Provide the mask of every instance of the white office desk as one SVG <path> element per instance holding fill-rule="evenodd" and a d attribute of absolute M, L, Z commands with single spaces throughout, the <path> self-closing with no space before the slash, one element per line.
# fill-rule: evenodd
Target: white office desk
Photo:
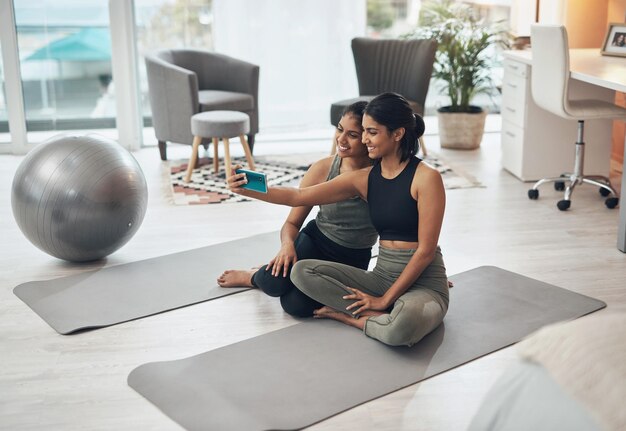
<path fill-rule="evenodd" d="M 570 75 L 573 80 L 598 87 L 599 93 L 604 95 L 601 99 L 606 99 L 606 92 L 601 93 L 602 89 L 615 91 L 626 92 L 626 57 L 601 56 L 599 49 L 571 49 L 570 54 Z M 618 249 L 626 254 L 626 202 L 621 202 L 619 211 L 620 217 L 618 231 Z M 515 62 L 522 63 L 528 66 L 532 66 L 532 58 L 530 49 L 522 51 L 506 51 L 504 55 L 505 59 Z M 626 156 L 622 173 L 622 194 L 626 196 Z M 575 81 L 570 82 L 574 87 Z"/>
<path fill-rule="evenodd" d="M 598 49 L 572 49 L 570 52 L 570 76 L 574 79 L 585 82 L 605 88 L 626 93 L 626 57 L 618 57 L 602 56 Z M 506 51 L 504 54 L 505 58 L 513 59 L 532 66 L 532 58 L 530 50 L 519 50 L 517 51 Z"/>

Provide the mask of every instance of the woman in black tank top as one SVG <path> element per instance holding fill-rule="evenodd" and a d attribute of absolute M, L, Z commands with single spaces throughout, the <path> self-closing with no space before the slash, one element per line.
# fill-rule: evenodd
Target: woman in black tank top
<path fill-rule="evenodd" d="M 391 345 L 412 345 L 439 325 L 447 312 L 449 299 L 447 277 L 438 241 L 445 209 L 445 192 L 440 172 L 416 158 L 418 139 L 424 132 L 424 122 L 419 115 L 414 114 L 408 101 L 396 93 L 385 93 L 376 97 L 367 105 L 363 119 L 363 140 L 370 158 L 376 161 L 374 167 L 347 173 L 325 183 L 299 189 L 273 186 L 265 195 L 240 188 L 246 181 L 245 174 L 233 174 L 228 180 L 229 186 L 234 192 L 274 203 L 292 206 L 306 206 L 336 202 L 356 195 L 368 201 L 372 221 L 380 237 L 380 253 L 373 272 L 318 260 L 299 260 L 293 268 L 291 278 L 298 289 L 325 306 L 315 311 L 316 318 L 332 318 L 363 330 L 366 335 Z"/>

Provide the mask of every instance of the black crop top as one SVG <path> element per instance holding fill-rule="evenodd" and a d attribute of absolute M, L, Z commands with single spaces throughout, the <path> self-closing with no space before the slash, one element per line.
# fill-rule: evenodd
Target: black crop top
<path fill-rule="evenodd" d="M 410 189 L 416 169 L 422 159 L 412 157 L 401 173 L 392 179 L 387 179 L 382 176 L 380 163 L 375 164 L 369 174 L 367 198 L 371 220 L 379 235 L 381 240 L 395 240 L 411 242 L 418 242 L 418 226 L 419 216 L 417 208 L 417 202 L 410 193 Z"/>

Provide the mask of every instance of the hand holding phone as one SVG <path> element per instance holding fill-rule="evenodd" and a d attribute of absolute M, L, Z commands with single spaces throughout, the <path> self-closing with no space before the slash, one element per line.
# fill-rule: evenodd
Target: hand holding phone
<path fill-rule="evenodd" d="M 240 186 L 240 187 L 245 189 L 262 193 L 268 193 L 266 174 L 249 170 L 241 169 L 236 169 L 234 172 L 238 174 L 243 173 L 246 175 L 247 183 Z"/>

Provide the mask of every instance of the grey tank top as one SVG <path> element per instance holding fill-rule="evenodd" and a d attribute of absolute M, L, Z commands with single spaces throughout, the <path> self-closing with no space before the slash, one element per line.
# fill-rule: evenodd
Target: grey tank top
<path fill-rule="evenodd" d="M 376 243 L 378 236 L 377 232 L 371 222 L 367 203 L 359 197 L 355 197 L 346 200 L 331 204 L 321 205 L 316 218 L 316 224 L 320 231 L 327 237 L 338 244 L 348 248 L 356 249 L 369 248 Z M 339 156 L 335 156 L 326 181 L 333 179 L 340 174 L 341 159 Z"/>

